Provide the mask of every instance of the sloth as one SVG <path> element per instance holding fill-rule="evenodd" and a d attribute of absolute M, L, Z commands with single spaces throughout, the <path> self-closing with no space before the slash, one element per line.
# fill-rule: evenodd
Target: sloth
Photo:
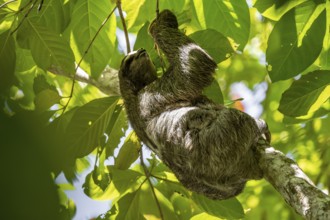
<path fill-rule="evenodd" d="M 222 105 L 216 104 L 202 94 L 204 88 L 211 84 L 217 65 L 207 53 L 191 39 L 179 30 L 176 16 L 170 10 L 164 10 L 159 15 L 150 25 L 149 32 L 154 40 L 156 45 L 166 56 L 169 66 L 164 74 L 158 79 L 156 69 L 145 49 L 140 49 L 129 54 L 123 59 L 119 72 L 120 89 L 129 121 L 140 140 L 160 158 L 173 172 L 181 183 L 190 190 L 204 195 L 212 199 L 227 199 L 235 196 L 242 192 L 247 181 L 251 179 L 261 179 L 264 175 L 258 164 L 258 156 L 255 150 L 260 139 L 270 142 L 270 135 L 266 123 L 261 119 L 256 120 L 247 114 L 236 109 L 226 107 Z"/>

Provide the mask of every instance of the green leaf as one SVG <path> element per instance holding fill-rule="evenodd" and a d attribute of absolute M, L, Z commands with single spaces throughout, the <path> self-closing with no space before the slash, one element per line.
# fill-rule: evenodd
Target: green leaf
<path fill-rule="evenodd" d="M 147 50 L 150 57 L 153 59 L 157 57 L 157 53 L 155 52 L 154 45 L 155 44 L 152 38 L 148 33 L 148 29 L 150 24 L 150 22 L 146 22 L 141 28 L 138 32 L 135 44 L 134 45 L 134 50 L 138 50 L 139 48 L 143 48 Z"/>
<path fill-rule="evenodd" d="M 202 48 L 206 50 L 215 61 L 217 63 L 219 63 L 229 58 L 235 51 L 230 41 L 222 34 L 215 30 L 211 29 L 206 29 L 208 30 L 204 30 L 195 32 L 188 37 L 190 37 L 198 43 Z"/>
<path fill-rule="evenodd" d="M 36 110 L 39 111 L 45 111 L 55 104 L 60 103 L 61 97 L 58 93 L 56 90 L 56 92 L 52 90 L 48 89 L 46 89 L 37 94 L 35 98 L 35 102 Z"/>
<path fill-rule="evenodd" d="M 126 13 L 127 15 L 125 19 L 127 26 L 128 29 L 130 29 L 136 22 L 139 16 L 141 6 L 145 3 L 146 0 L 122 0 L 122 8 Z"/>
<path fill-rule="evenodd" d="M 330 71 L 315 71 L 303 76 L 298 80 L 294 81 L 289 89 L 283 93 L 282 97 L 280 102 L 279 111 L 288 116 L 295 117 L 305 115 L 311 112 L 318 110 L 322 105 L 330 96 Z"/>
<path fill-rule="evenodd" d="M 23 24 L 18 30 L 18 34 L 17 39 L 23 47 L 31 49 L 31 52 L 34 60 L 38 66 L 45 70 L 51 69 L 55 69 L 60 72 L 71 74 L 75 72 L 74 61 L 74 57 L 69 45 L 64 39 L 63 37 L 56 33 L 51 30 L 37 24 L 31 21 L 27 18 Z"/>
<path fill-rule="evenodd" d="M 107 187 L 108 187 L 111 181 L 110 175 L 108 170 L 106 169 L 100 169 L 99 167 L 95 167 L 95 169 L 88 174 L 85 179 L 85 183 L 83 184 L 84 192 L 87 196 L 95 200 L 108 200 L 107 196 L 105 195 Z"/>
<path fill-rule="evenodd" d="M 266 56 L 268 64 L 267 69 L 273 82 L 288 79 L 299 74 L 314 62 L 321 52 L 326 26 L 326 15 L 325 10 L 315 19 L 314 12 L 319 12 L 320 8 L 316 7 L 313 2 L 306 2 L 297 8 L 293 9 L 283 16 L 276 24 L 268 40 L 268 47 L 266 52 Z M 308 30 L 304 29 L 305 26 L 314 21 Z"/>
<path fill-rule="evenodd" d="M 195 203 L 203 210 L 207 213 L 214 216 L 227 219 L 239 219 L 244 217 L 244 211 L 242 206 L 239 201 L 235 198 L 230 199 L 226 200 L 213 200 L 199 194 L 193 193 L 192 198 Z"/>
<path fill-rule="evenodd" d="M 144 220 L 147 218 L 144 218 L 142 214 L 140 212 L 140 204 L 141 206 L 140 199 L 140 191 L 135 191 L 137 192 L 130 193 L 126 195 L 120 200 L 118 202 L 116 205 L 116 209 L 118 210 L 116 214 L 117 214 L 115 219 L 118 220 L 129 220 L 133 219 L 140 220 Z"/>
<path fill-rule="evenodd" d="M 133 130 L 127 137 L 116 158 L 115 159 L 115 168 L 124 170 L 129 168 L 133 162 L 137 160 L 139 156 L 139 152 L 141 148 L 141 144 L 135 132 Z"/>
<path fill-rule="evenodd" d="M 249 9 L 246 0 L 219 0 L 207 1 L 193 0 L 194 5 L 196 9 L 197 15 L 198 20 L 200 24 L 204 29 L 208 28 L 217 30 L 227 37 L 229 37 L 235 41 L 239 45 L 238 49 L 242 51 L 248 40 L 250 31 L 250 18 Z"/>
<path fill-rule="evenodd" d="M 206 213 L 202 213 L 197 215 L 196 215 L 191 218 L 191 220 L 219 220 L 219 218 L 217 217 L 215 217 Z"/>
<path fill-rule="evenodd" d="M 54 85 L 50 85 L 47 81 L 45 76 L 41 74 L 37 75 L 34 79 L 33 89 L 35 94 L 37 94 L 43 91 L 43 90 L 47 90 L 47 89 L 51 90 L 55 92 L 57 92 L 57 90 L 55 86 Z"/>
<path fill-rule="evenodd" d="M 203 94 L 205 95 L 214 102 L 218 104 L 224 104 L 224 100 L 222 92 L 220 87 L 217 81 L 217 80 L 214 79 L 211 85 L 204 89 Z"/>
<path fill-rule="evenodd" d="M 105 147 L 106 149 L 106 153 L 107 157 L 112 156 L 115 148 L 119 146 L 120 140 L 124 135 L 126 130 L 128 127 L 128 125 L 125 111 L 124 110 L 122 100 L 119 100 L 115 109 L 112 116 L 108 126 L 106 130 L 106 132 L 108 135 L 108 142 L 107 142 Z"/>
<path fill-rule="evenodd" d="M 85 156 L 91 152 L 99 145 L 99 141 L 101 137 L 105 132 L 117 103 L 119 97 L 108 97 L 94 100 L 81 107 L 77 109 L 68 125 L 66 130 L 66 134 L 64 138 L 68 154 L 74 157 L 81 157 Z"/>
<path fill-rule="evenodd" d="M 159 2 L 159 7 L 162 9 L 168 9 L 172 11 L 176 14 L 183 11 L 184 5 L 185 7 L 186 0 L 178 0 L 180 1 L 176 0 L 177 1 L 169 0 L 163 0 Z"/>
<path fill-rule="evenodd" d="M 149 184 L 147 184 L 147 183 L 142 185 L 140 195 L 139 201 L 140 205 L 140 211 L 143 216 L 147 219 L 153 218 L 158 219 L 160 219 L 160 212 L 157 203 L 158 202 L 159 205 L 164 219 L 169 219 L 173 220 L 178 219 L 174 212 L 174 210 L 173 206 L 169 200 L 160 192 L 155 188 L 154 189 L 155 194 L 158 200 L 156 201 L 151 188 Z"/>
<path fill-rule="evenodd" d="M 77 64 L 81 59 L 84 56 L 80 66 L 83 69 L 93 77 L 98 78 L 110 60 L 115 43 L 116 35 L 116 18 L 114 13 L 98 33 L 98 29 L 102 26 L 102 23 L 110 13 L 115 6 L 108 0 L 101 0 L 97 1 L 91 0 L 78 0 L 74 8 L 70 25 L 67 30 L 70 32 L 70 43 L 74 53 Z M 92 43 L 92 40 L 96 34 L 98 35 Z M 89 48 L 87 54 L 85 54 L 88 48 Z"/>
<path fill-rule="evenodd" d="M 12 35 L 10 34 L 10 30 L 9 30 L 1 34 L 0 35 L 0 68 L 1 72 L 0 77 L 0 91 L 2 91 L 8 88 L 13 84 L 15 76 L 14 77 L 16 59 L 15 46 L 15 42 Z"/>
<path fill-rule="evenodd" d="M 35 15 L 37 16 L 37 20 L 39 24 L 45 27 L 50 28 L 57 33 L 62 33 L 67 26 L 68 24 L 68 17 L 66 16 L 67 10 L 69 10 L 70 5 L 70 1 L 69 4 L 67 1 L 67 3 L 63 0 L 45 0 L 43 3 L 42 8 L 40 11 L 34 10 L 31 12 L 35 12 L 29 15 L 31 18 L 31 15 Z"/>
<path fill-rule="evenodd" d="M 263 0 L 257 0 L 253 6 L 258 9 L 259 12 L 264 16 L 272 20 L 278 21 L 283 15 L 291 9 L 302 3 L 308 1 L 306 0 L 284 1 L 264 0 Z"/>
<path fill-rule="evenodd" d="M 294 118 L 287 116 L 286 115 L 283 119 L 283 122 L 286 124 L 298 124 L 305 123 L 314 119 L 322 117 L 328 115 L 330 113 L 330 109 L 322 108 L 321 108 L 314 112 L 313 112 L 312 116 L 305 118 Z"/>
<path fill-rule="evenodd" d="M 115 203 L 127 194 L 136 191 L 142 183 L 145 178 L 142 174 L 132 170 L 119 170 L 109 165 L 106 169 L 107 171 L 103 173 L 99 173 L 99 177 L 110 173 L 110 177 L 111 181 L 107 186 L 102 188 L 96 184 L 94 179 L 91 174 L 87 180 L 87 177 L 84 186 L 84 190 L 85 194 L 92 198 L 96 200 L 112 200 L 112 203 Z"/>
<path fill-rule="evenodd" d="M 179 218 L 180 219 L 184 220 L 185 219 L 191 219 L 191 217 L 200 212 L 199 208 L 194 204 L 192 200 L 178 193 L 174 193 L 170 198 L 170 200 L 174 208 L 176 214 Z"/>

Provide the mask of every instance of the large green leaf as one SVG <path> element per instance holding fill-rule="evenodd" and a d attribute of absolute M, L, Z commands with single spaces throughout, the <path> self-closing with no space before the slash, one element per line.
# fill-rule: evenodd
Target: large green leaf
<path fill-rule="evenodd" d="M 15 43 L 13 37 L 10 33 L 10 30 L 9 30 L 1 34 L 0 35 L 0 68 L 1 72 L 0 77 L 0 91 L 1 91 L 7 88 L 13 83 L 14 77 L 16 58 L 15 47 Z"/>
<path fill-rule="evenodd" d="M 193 0 L 199 22 L 204 29 L 209 28 L 214 29 L 220 32 L 226 36 L 231 38 L 239 45 L 238 49 L 242 51 L 248 40 L 250 31 L 250 18 L 249 9 L 246 0 L 219 0 L 207 1 Z"/>
<path fill-rule="evenodd" d="M 291 9 L 304 2 L 308 0 L 304 0 L 284 1 L 264 0 L 257 0 L 253 6 L 258 9 L 259 12 L 263 14 L 262 15 L 270 19 L 278 21 L 276 20 L 278 20 L 287 12 Z"/>
<path fill-rule="evenodd" d="M 206 50 L 215 61 L 217 63 L 219 63 L 225 60 L 231 56 L 235 51 L 230 41 L 223 35 L 219 32 L 215 30 L 209 29 L 205 30 L 195 32 L 188 37 L 190 37 L 198 43 L 202 48 Z"/>
<path fill-rule="evenodd" d="M 169 200 L 159 191 L 155 188 L 154 189 L 155 194 L 157 198 L 157 201 L 156 201 L 150 185 L 146 183 L 142 185 L 140 195 L 139 201 L 140 205 L 140 211 L 143 216 L 147 219 L 151 218 L 152 217 L 156 219 L 160 219 L 160 212 L 159 207 L 160 207 L 163 217 L 163 219 L 169 219 L 174 220 L 178 219 L 174 212 L 174 210 L 173 206 Z"/>
<path fill-rule="evenodd" d="M 207 213 L 214 216 L 227 219 L 239 219 L 244 217 L 244 211 L 239 201 L 235 198 L 230 199 L 226 200 L 213 200 L 199 194 L 193 193 L 192 198 L 195 203 L 203 210 Z"/>
<path fill-rule="evenodd" d="M 275 26 L 268 40 L 268 47 L 266 52 L 266 56 L 268 64 L 267 69 L 273 82 L 288 79 L 300 73 L 313 63 L 316 60 L 320 53 L 322 48 L 324 35 L 326 28 L 326 14 L 324 9 L 324 5 L 317 6 L 311 1 L 309 1 L 292 10 L 285 14 Z M 324 11 L 320 14 L 319 14 L 322 10 Z"/>
<path fill-rule="evenodd" d="M 142 191 L 135 191 L 137 192 L 130 193 L 126 195 L 120 200 L 118 202 L 115 207 L 117 212 L 114 211 L 110 214 L 116 218 L 105 218 L 107 219 L 126 220 L 132 220 L 130 219 L 139 220 L 143 220 L 147 219 L 143 217 L 143 216 L 139 211 L 141 203 L 140 202 L 140 192 Z"/>
<path fill-rule="evenodd" d="M 146 178 L 139 173 L 135 171 L 129 170 L 119 170 L 111 166 L 109 166 L 104 169 L 94 171 L 87 176 L 86 179 L 84 186 L 83 184 L 85 194 L 91 198 L 97 200 L 110 200 L 115 203 L 127 194 L 133 192 L 139 188 L 139 187 Z M 110 179 L 107 179 L 106 175 L 110 175 Z M 95 172 L 96 176 L 94 178 L 92 173 Z M 111 179 L 111 182 L 107 181 Z"/>
<path fill-rule="evenodd" d="M 97 1 L 91 0 L 78 0 L 74 8 L 70 25 L 67 30 L 70 32 L 70 43 L 75 55 L 76 62 L 78 63 L 84 55 L 83 61 L 80 66 L 88 73 L 95 78 L 98 78 L 110 60 L 115 43 L 116 35 L 116 19 L 115 14 L 112 15 L 107 23 L 106 22 L 99 33 L 98 30 L 101 27 L 102 23 L 110 13 L 115 6 L 108 0 L 101 0 Z M 97 34 L 94 42 L 92 42 L 93 38 Z M 90 45 L 88 52 L 87 50 Z"/>
<path fill-rule="evenodd" d="M 74 73 L 74 57 L 70 47 L 63 37 L 49 29 L 38 24 L 33 22 L 27 18 L 23 24 L 18 30 L 18 40 L 24 48 L 29 48 L 31 51 L 34 60 L 38 66 L 45 70 L 51 68 L 56 69 L 61 72 L 72 74 Z"/>
<path fill-rule="evenodd" d="M 128 127 L 128 125 L 125 111 L 124 110 L 122 101 L 120 100 L 117 105 L 114 111 L 108 126 L 106 130 L 106 132 L 108 135 L 108 140 L 105 147 L 106 149 L 106 153 L 107 157 L 112 156 L 115 148 L 119 146 L 120 140 L 124 135 L 126 130 Z"/>
<path fill-rule="evenodd" d="M 305 115 L 311 112 L 318 110 L 322 105 L 330 96 L 330 71 L 315 71 L 301 77 L 299 80 L 295 81 L 289 89 L 283 93 L 282 98 L 280 102 L 279 111 L 288 116 L 295 117 Z"/>
<path fill-rule="evenodd" d="M 67 15 L 67 11 L 69 10 L 70 5 L 73 1 L 66 2 L 65 0 L 44 0 L 42 7 L 40 11 L 34 10 L 32 12 L 29 16 L 36 16 L 36 20 L 38 21 L 40 25 L 50 28 L 57 33 L 62 33 L 68 24 L 69 19 Z"/>
<path fill-rule="evenodd" d="M 204 89 L 203 94 L 205 95 L 214 102 L 218 104 L 224 104 L 224 100 L 222 92 L 220 87 L 217 81 L 217 80 L 214 79 L 211 85 Z"/>
<path fill-rule="evenodd" d="M 117 157 L 115 159 L 115 167 L 118 169 L 124 169 L 122 170 L 128 169 L 131 165 L 131 164 L 137 160 L 139 156 L 139 152 L 141 148 L 141 144 L 135 132 L 133 130 L 127 137 L 122 147 L 121 147 Z"/>
<path fill-rule="evenodd" d="M 122 0 L 122 7 L 124 11 L 125 11 L 127 15 L 125 19 L 127 26 L 128 29 L 132 28 L 136 23 L 139 17 L 140 11 L 141 6 L 145 3 L 146 0 Z"/>
<path fill-rule="evenodd" d="M 117 103 L 119 97 L 108 97 L 106 98 L 96 99 L 77 109 L 68 125 L 66 130 L 65 141 L 65 145 L 67 148 L 68 154 L 74 157 L 81 157 L 85 156 L 94 150 L 99 144 L 100 138 L 105 132 Z"/>

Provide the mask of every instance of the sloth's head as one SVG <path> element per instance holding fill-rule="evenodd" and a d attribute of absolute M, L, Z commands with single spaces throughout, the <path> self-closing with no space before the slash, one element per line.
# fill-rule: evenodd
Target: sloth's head
<path fill-rule="evenodd" d="M 131 85 L 135 87 L 126 89 L 132 89 L 137 92 L 143 88 L 157 79 L 156 69 L 151 60 L 146 50 L 141 48 L 141 49 L 132 52 L 127 55 L 122 61 L 119 73 L 119 77 L 120 81 L 129 81 Z"/>

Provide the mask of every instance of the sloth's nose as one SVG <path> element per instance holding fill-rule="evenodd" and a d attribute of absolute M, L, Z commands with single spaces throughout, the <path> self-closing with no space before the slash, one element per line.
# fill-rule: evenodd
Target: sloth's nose
<path fill-rule="evenodd" d="M 141 53 L 147 51 L 143 48 L 139 48 L 141 49 L 138 49 L 138 53 Z"/>
<path fill-rule="evenodd" d="M 146 50 L 142 48 L 138 49 L 137 53 L 137 57 L 139 57 L 146 54 Z"/>

